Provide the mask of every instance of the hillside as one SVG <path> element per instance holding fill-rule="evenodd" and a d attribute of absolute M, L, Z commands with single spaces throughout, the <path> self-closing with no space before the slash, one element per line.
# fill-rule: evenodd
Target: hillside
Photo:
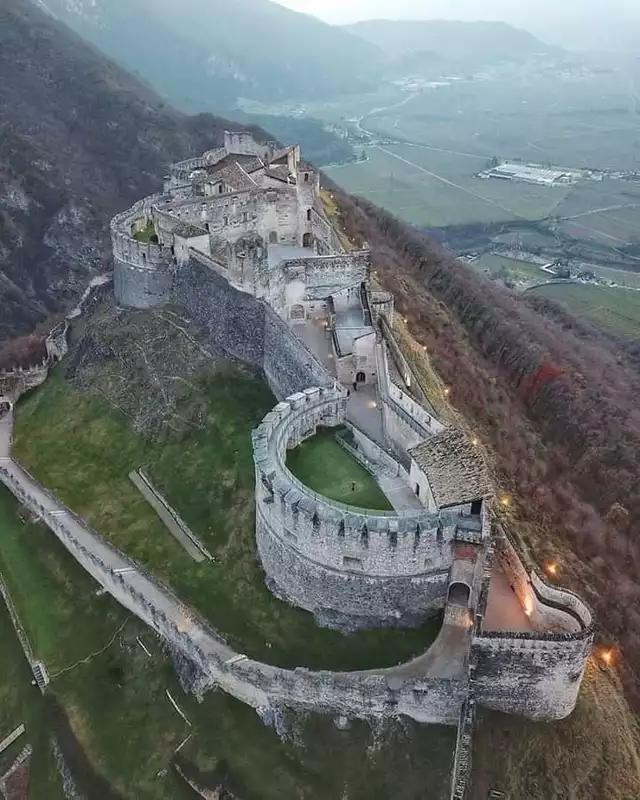
<path fill-rule="evenodd" d="M 110 265 L 109 217 L 136 199 L 156 189 L 167 162 L 204 150 L 219 143 L 226 121 L 210 116 L 188 118 L 166 107 L 158 97 L 50 17 L 25 0 L 0 1 L 0 306 L 0 341 L 15 334 L 29 331 L 41 318 L 70 304 L 94 272 Z"/>
<path fill-rule="evenodd" d="M 450 389 L 450 398 L 494 453 L 502 488 L 511 497 L 511 525 L 520 532 L 522 541 L 541 566 L 551 557 L 562 565 L 562 579 L 588 598 L 598 616 L 604 641 L 618 642 L 622 648 L 622 672 L 626 687 L 636 706 L 640 705 L 637 676 L 640 671 L 640 527 L 640 414 L 636 398 L 640 390 L 636 350 L 569 315 L 553 303 L 502 289 L 460 263 L 420 233 L 367 202 L 351 198 L 334 188 L 348 233 L 354 242 L 369 241 L 382 283 L 396 294 L 419 353 L 425 345 L 435 368 Z"/>
<path fill-rule="evenodd" d="M 522 62 L 531 56 L 560 51 L 545 44 L 527 32 L 501 22 L 463 22 L 443 20 L 413 21 L 369 20 L 344 27 L 347 31 L 380 49 L 389 61 L 391 69 L 421 72 L 421 68 L 475 70 L 505 62 Z"/>
<path fill-rule="evenodd" d="M 343 30 L 328 25 L 310 16 L 294 12 L 268 0 L 185 0 L 181 5 L 159 0 L 39 0 L 40 4 L 130 70 L 138 73 L 179 108 L 190 111 L 232 108 L 238 97 L 265 100 L 320 97 L 366 88 L 372 63 L 378 55 L 375 47 Z"/>

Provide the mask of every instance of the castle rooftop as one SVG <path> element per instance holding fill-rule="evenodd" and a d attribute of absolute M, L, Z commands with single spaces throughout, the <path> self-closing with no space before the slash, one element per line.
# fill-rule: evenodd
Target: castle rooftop
<path fill-rule="evenodd" d="M 427 478 L 438 507 L 443 508 L 455 505 L 460 505 L 487 497 L 493 494 L 492 483 L 481 450 L 473 445 L 462 431 L 449 428 L 437 435 L 429 438 L 409 451 L 409 454 Z"/>

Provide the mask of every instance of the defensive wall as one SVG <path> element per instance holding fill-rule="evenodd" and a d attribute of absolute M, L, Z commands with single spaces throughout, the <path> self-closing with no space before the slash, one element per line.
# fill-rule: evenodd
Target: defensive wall
<path fill-rule="evenodd" d="M 51 366 L 63 358 L 68 349 L 67 340 L 68 322 L 64 321 L 55 326 L 46 337 L 45 342 L 46 355 L 42 362 L 28 367 L 19 367 L 8 370 L 0 370 L 0 397 L 6 398 L 15 403 L 20 396 L 44 383 L 49 373 Z"/>
<path fill-rule="evenodd" d="M 401 459 L 405 459 L 407 451 L 426 439 L 443 431 L 445 427 L 429 411 L 415 401 L 408 391 L 403 390 L 392 380 L 385 339 L 376 344 L 376 368 L 378 380 L 378 394 L 382 407 L 383 429 L 385 440 Z"/>
<path fill-rule="evenodd" d="M 161 244 L 145 243 L 136 240 L 133 235 L 136 230 L 143 229 L 151 218 L 153 204 L 161 199 L 161 195 L 153 195 L 140 201 L 128 210 L 116 216 L 111 223 L 111 234 L 114 262 L 114 290 L 116 302 L 121 305 L 144 309 L 168 302 L 174 273 L 175 259 L 172 249 Z"/>
<path fill-rule="evenodd" d="M 495 541 L 495 557 L 513 587 L 535 630 L 526 632 L 493 631 L 485 629 L 484 618 L 490 586 L 490 575 L 485 576 L 477 605 L 472 644 L 471 683 L 473 693 L 482 705 L 507 713 L 518 713 L 533 719 L 561 719 L 569 715 L 574 709 L 594 637 L 594 626 L 591 612 L 584 602 L 570 591 L 547 585 L 533 570 L 526 570 L 506 531 L 502 527 Z"/>
<path fill-rule="evenodd" d="M 276 397 L 282 398 L 311 385 L 329 385 L 331 379 L 323 366 L 268 304 L 248 293 L 233 287 L 206 257 L 194 254 L 190 261 L 176 272 L 171 298 L 174 303 L 184 308 L 191 320 L 203 331 L 210 350 L 226 358 L 239 360 L 262 372 Z"/>
<path fill-rule="evenodd" d="M 391 719 L 403 714 L 423 723 L 455 725 L 468 688 L 466 676 L 457 678 L 431 677 L 401 666 L 387 669 L 353 672 L 312 671 L 304 668 L 285 669 L 255 661 L 232 650 L 209 625 L 138 564 L 117 550 L 56 499 L 28 473 L 13 461 L 6 459 L 0 466 L 0 479 L 26 507 L 39 516 L 84 569 L 120 603 L 165 638 L 178 655 L 177 664 L 187 688 L 198 693 L 218 687 L 255 709 L 268 721 L 277 707 L 289 707 L 365 719 Z"/>
<path fill-rule="evenodd" d="M 341 387 L 307 389 L 279 404 L 252 434 L 256 472 L 257 545 L 270 587 L 278 596 L 315 614 L 320 623 L 350 629 L 375 625 L 418 624 L 428 613 L 444 607 L 453 555 L 453 544 L 460 515 L 457 510 L 444 514 L 433 514 L 424 509 L 401 512 L 377 512 L 345 505 L 316 494 L 293 476 L 286 466 L 287 451 L 315 434 L 318 426 L 335 427 L 344 423 L 348 395 Z"/>

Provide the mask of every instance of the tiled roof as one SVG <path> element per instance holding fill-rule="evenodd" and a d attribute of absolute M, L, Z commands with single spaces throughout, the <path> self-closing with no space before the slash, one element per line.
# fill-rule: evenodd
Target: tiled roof
<path fill-rule="evenodd" d="M 462 504 L 490 496 L 494 492 L 481 449 L 473 445 L 461 430 L 448 428 L 441 433 L 428 439 L 409 451 L 409 454 L 427 478 L 439 508 Z"/>

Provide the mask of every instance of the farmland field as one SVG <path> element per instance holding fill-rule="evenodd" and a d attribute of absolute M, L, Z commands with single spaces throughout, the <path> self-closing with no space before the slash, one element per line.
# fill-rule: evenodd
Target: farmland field
<path fill-rule="evenodd" d="M 491 275 L 500 275 L 510 280 L 517 282 L 526 282 L 531 283 L 548 279 L 549 275 L 543 271 L 535 264 L 495 254 L 485 254 L 472 262 L 470 266 L 479 271 L 487 273 Z"/>
<path fill-rule="evenodd" d="M 549 284 L 531 290 L 537 294 L 562 303 L 578 316 L 584 316 L 611 333 L 631 339 L 640 339 L 640 291 L 636 291 L 580 284 Z"/>

